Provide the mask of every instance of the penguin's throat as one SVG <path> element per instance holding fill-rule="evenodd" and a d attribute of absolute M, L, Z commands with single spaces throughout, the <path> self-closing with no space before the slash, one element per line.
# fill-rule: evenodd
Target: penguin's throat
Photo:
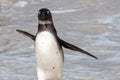
<path fill-rule="evenodd" d="M 52 22 L 50 23 L 49 21 L 47 22 L 48 21 L 44 22 L 41 24 L 39 22 L 38 27 L 38 32 L 46 31 L 53 32 L 54 30 L 54 26 Z"/>
<path fill-rule="evenodd" d="M 39 23 L 39 24 L 44 25 L 48 24 L 52 24 L 52 21 L 46 20 L 48 21 L 44 21 L 40 20 Z"/>
<path fill-rule="evenodd" d="M 51 31 L 51 24 L 47 24 L 41 25 L 40 23 L 38 27 L 38 32 L 45 31 Z"/>

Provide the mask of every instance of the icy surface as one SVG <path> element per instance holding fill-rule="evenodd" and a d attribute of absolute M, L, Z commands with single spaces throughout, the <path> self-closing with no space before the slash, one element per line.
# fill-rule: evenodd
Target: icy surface
<path fill-rule="evenodd" d="M 18 1 L 20 2 L 16 2 L 14 6 L 17 7 L 26 7 L 24 6 L 28 5 L 27 1 Z"/>

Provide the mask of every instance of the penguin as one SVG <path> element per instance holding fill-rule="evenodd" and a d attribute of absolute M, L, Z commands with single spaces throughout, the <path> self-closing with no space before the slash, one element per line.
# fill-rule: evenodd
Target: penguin
<path fill-rule="evenodd" d="M 38 80 L 60 80 L 62 79 L 62 75 L 64 60 L 63 47 L 71 50 L 77 51 L 92 57 L 96 59 L 98 59 L 97 57 L 86 51 L 63 40 L 59 38 L 59 35 L 58 37 L 57 32 L 54 26 L 53 22 L 52 15 L 49 9 L 45 8 L 43 8 L 39 10 L 38 15 L 38 30 L 36 35 L 33 35 L 25 31 L 17 29 L 16 31 L 23 34 L 28 37 L 32 39 L 34 42 L 35 40 L 35 50 L 36 54 L 37 70 Z"/>

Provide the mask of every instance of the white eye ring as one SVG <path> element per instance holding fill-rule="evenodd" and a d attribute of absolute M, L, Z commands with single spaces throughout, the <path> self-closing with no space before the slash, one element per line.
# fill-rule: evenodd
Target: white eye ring
<path fill-rule="evenodd" d="M 48 14 L 50 14 L 50 11 L 47 11 Z"/>
<path fill-rule="evenodd" d="M 39 14 L 41 14 L 40 10 L 38 13 Z"/>

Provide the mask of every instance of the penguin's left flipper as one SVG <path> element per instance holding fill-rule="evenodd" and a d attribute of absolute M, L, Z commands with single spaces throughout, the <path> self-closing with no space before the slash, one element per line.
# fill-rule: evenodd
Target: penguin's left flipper
<path fill-rule="evenodd" d="M 77 47 L 78 46 L 75 46 L 67 42 L 65 42 L 65 41 L 60 39 L 62 46 L 68 49 L 80 52 L 92 57 L 96 59 L 99 59 L 97 57 L 82 49 Z"/>
<path fill-rule="evenodd" d="M 35 41 L 35 35 L 33 35 L 25 31 L 20 30 L 16 29 L 16 31 L 30 38 L 34 41 Z"/>

